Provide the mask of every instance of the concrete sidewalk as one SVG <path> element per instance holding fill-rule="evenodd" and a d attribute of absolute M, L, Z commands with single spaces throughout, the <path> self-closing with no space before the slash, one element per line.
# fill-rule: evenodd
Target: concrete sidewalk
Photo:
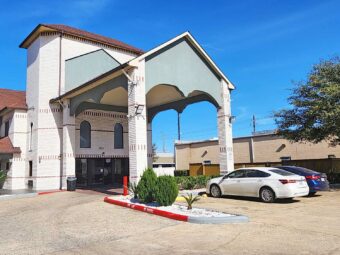
<path fill-rule="evenodd" d="M 17 198 L 24 198 L 37 196 L 38 194 L 36 191 L 24 189 L 20 190 L 12 190 L 0 189 L 0 201 L 3 200 L 7 200 Z"/>

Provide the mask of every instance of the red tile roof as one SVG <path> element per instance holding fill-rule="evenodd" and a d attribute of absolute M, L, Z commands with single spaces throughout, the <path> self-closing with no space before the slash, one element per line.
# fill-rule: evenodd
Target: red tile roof
<path fill-rule="evenodd" d="M 111 46 L 132 52 L 138 55 L 139 55 L 145 52 L 142 50 L 127 44 L 118 40 L 107 37 L 93 33 L 82 30 L 72 27 L 60 24 L 39 24 L 33 31 L 21 44 L 20 47 L 24 47 L 23 46 L 27 40 L 28 41 L 31 36 L 42 27 L 44 27 L 71 35 L 98 42 Z"/>
<path fill-rule="evenodd" d="M 6 89 L 1 89 L 0 87 L 0 111 L 4 109 L 4 108 L 19 109 L 27 109 L 26 100 L 26 93 L 25 91 L 21 91 Z"/>
<path fill-rule="evenodd" d="M 21 149 L 18 147 L 13 147 L 13 145 L 9 137 L 4 137 L 0 139 L 0 154 L 6 154 L 21 153 Z"/>

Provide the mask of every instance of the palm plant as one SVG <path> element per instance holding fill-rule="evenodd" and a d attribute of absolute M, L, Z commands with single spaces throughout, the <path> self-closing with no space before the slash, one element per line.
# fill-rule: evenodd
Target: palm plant
<path fill-rule="evenodd" d="M 138 187 L 137 183 L 130 183 L 128 188 L 131 193 L 133 193 L 134 197 L 134 199 L 137 199 L 138 197 Z"/>
<path fill-rule="evenodd" d="M 194 203 L 200 199 L 201 198 L 197 195 L 198 196 L 193 196 L 193 194 L 191 193 L 186 196 L 183 196 L 186 201 L 188 206 L 187 209 L 187 210 L 191 210 L 192 208 L 193 203 Z"/>

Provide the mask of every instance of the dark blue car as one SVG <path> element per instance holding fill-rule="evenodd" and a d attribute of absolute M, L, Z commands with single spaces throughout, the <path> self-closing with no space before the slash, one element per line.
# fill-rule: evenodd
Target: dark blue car
<path fill-rule="evenodd" d="M 327 175 L 323 173 L 317 172 L 306 168 L 294 166 L 276 166 L 276 168 L 282 169 L 293 173 L 305 177 L 310 190 L 309 195 L 315 195 L 317 191 L 322 191 L 329 190 L 329 183 L 327 179 Z"/>

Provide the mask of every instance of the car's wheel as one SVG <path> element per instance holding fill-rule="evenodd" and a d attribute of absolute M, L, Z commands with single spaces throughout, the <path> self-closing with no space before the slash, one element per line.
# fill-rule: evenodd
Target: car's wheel
<path fill-rule="evenodd" d="M 308 196 L 312 197 L 313 196 L 317 193 L 315 192 L 309 192 Z"/>
<path fill-rule="evenodd" d="M 217 198 L 221 197 L 221 190 L 218 185 L 215 184 L 211 185 L 210 190 L 210 192 L 211 196 Z"/>
<path fill-rule="evenodd" d="M 263 187 L 260 191 L 260 198 L 263 202 L 267 203 L 271 203 L 274 202 L 275 198 L 275 194 L 273 190 L 271 188 L 267 187 Z"/>

